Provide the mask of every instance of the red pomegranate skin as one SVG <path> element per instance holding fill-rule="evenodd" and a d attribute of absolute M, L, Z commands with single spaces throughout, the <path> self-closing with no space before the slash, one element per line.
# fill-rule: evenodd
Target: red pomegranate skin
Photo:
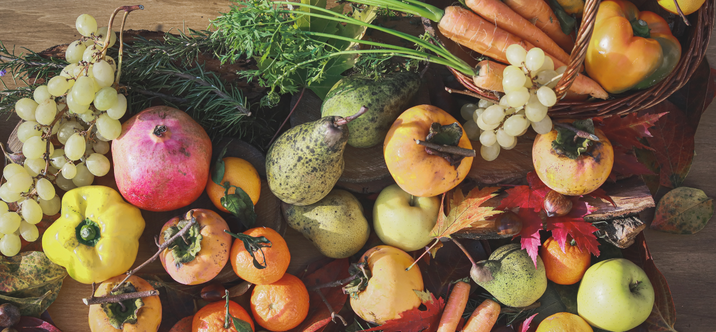
<path fill-rule="evenodd" d="M 154 106 L 146 109 L 132 117 L 122 125 L 122 134 L 112 142 L 112 153 L 115 179 L 120 193 L 130 203 L 143 210 L 156 211 L 170 211 L 189 205 L 201 195 L 208 180 L 212 150 L 210 138 L 202 127 L 183 111 L 167 106 Z"/>

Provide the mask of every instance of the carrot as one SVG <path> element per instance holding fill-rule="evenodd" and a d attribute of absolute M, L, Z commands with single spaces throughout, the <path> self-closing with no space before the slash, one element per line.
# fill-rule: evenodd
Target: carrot
<path fill-rule="evenodd" d="M 503 73 L 505 65 L 489 60 L 484 60 L 479 62 L 475 68 L 477 74 L 473 78 L 473 83 L 479 87 L 488 90 L 504 92 L 504 89 L 502 85 Z"/>
<path fill-rule="evenodd" d="M 532 22 L 563 49 L 571 53 L 574 46 L 574 42 L 571 37 L 564 33 L 557 18 L 552 10 L 544 0 L 502 0 L 504 4 L 526 19 Z M 560 59 L 564 62 L 568 62 L 568 60 Z M 544 48 L 543 51 L 547 52 Z"/>
<path fill-rule="evenodd" d="M 458 281 L 454 286 L 451 292 L 441 317 L 437 331 L 438 332 L 452 332 L 456 331 L 459 322 L 467 303 L 471 286 L 470 283 L 462 281 Z"/>
<path fill-rule="evenodd" d="M 500 304 L 490 299 L 486 299 L 476 308 L 469 318 L 464 327 L 462 332 L 489 332 L 495 324 L 498 319 L 501 309 Z"/>
<path fill-rule="evenodd" d="M 499 0 L 466 0 L 466 5 L 480 16 L 491 22 L 496 26 L 531 43 L 535 46 L 540 48 L 547 54 L 564 62 L 569 62 L 569 55 L 544 31 L 539 29 L 539 25 L 532 24 L 526 18 L 523 13 L 512 9 L 506 5 L 510 2 L 517 2 L 517 0 L 512 1 L 504 0 L 505 3 Z M 540 0 L 524 0 L 527 1 L 544 4 L 549 10 L 549 7 Z M 559 23 L 555 21 L 558 29 L 559 29 Z"/>
<path fill-rule="evenodd" d="M 438 28 L 444 36 L 460 44 L 500 62 L 507 63 L 506 51 L 507 47 L 513 44 L 517 44 L 528 50 L 534 47 L 531 43 L 497 27 L 479 16 L 466 9 L 455 6 L 449 6 L 445 8 L 444 14 L 439 21 Z M 576 77 L 570 90 L 577 94 L 587 94 L 600 99 L 606 99 L 609 95 L 598 83 L 581 74 Z M 567 64 L 546 53 L 552 59 L 556 69 Z"/>

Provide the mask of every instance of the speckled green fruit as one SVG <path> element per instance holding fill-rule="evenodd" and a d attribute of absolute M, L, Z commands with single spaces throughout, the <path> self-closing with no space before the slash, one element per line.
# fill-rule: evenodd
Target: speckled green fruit
<path fill-rule="evenodd" d="M 367 148 L 383 143 L 386 135 L 394 121 L 409 105 L 410 101 L 416 93 L 420 85 L 420 77 L 416 73 L 408 72 L 392 73 L 383 79 L 375 80 L 370 78 L 355 76 L 350 76 L 340 80 L 332 87 L 322 105 L 321 116 L 349 116 L 362 106 L 366 106 L 368 110 L 364 115 L 348 124 L 350 135 L 348 139 L 348 144 L 354 147 Z"/>
<path fill-rule="evenodd" d="M 266 158 L 266 165 L 267 181 L 270 189 L 275 196 L 285 203 L 296 205 L 306 205 L 315 203 L 324 197 L 331 191 L 345 169 L 343 155 L 349 134 L 345 123 L 337 124 L 346 121 L 341 117 L 329 116 L 293 127 L 282 134 L 269 149 Z"/>
<path fill-rule="evenodd" d="M 537 255 L 537 268 L 526 251 L 521 249 L 519 244 L 509 244 L 500 247 L 493 252 L 488 259 L 477 263 L 470 273 L 473 280 L 497 299 L 502 304 L 513 307 L 522 307 L 530 305 L 539 299 L 547 289 L 547 279 L 543 261 Z"/>
<path fill-rule="evenodd" d="M 370 232 L 368 223 L 364 215 L 362 206 L 355 196 L 345 190 L 335 189 L 328 194 L 325 198 L 313 204 L 305 206 L 299 206 L 287 204 L 281 206 L 288 225 L 294 229 L 300 232 L 316 246 L 322 254 L 331 258 L 347 258 L 358 252 L 367 242 Z"/>

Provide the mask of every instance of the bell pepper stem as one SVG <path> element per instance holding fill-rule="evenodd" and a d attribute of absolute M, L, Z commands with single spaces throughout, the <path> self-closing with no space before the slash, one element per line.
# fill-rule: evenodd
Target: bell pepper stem
<path fill-rule="evenodd" d="M 632 27 L 634 36 L 642 37 L 645 38 L 649 38 L 650 36 L 650 29 L 648 25 L 648 23 L 643 20 L 639 19 L 630 22 Z"/>
<path fill-rule="evenodd" d="M 133 275 L 147 265 L 156 260 L 163 251 L 176 240 L 184 235 L 197 221 L 194 217 L 192 211 L 190 211 L 190 222 L 183 228 L 173 236 L 159 246 L 157 252 L 151 257 L 140 265 L 133 269 L 126 272 L 126 277 L 119 283 L 113 287 L 112 291 L 116 291 L 120 287 Z"/>

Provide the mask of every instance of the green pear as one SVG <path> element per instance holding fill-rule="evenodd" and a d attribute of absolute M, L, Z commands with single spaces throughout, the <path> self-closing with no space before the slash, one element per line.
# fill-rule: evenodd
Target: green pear
<path fill-rule="evenodd" d="M 335 189 L 322 199 L 316 203 L 304 206 L 282 204 L 283 213 L 288 225 L 301 233 L 308 239 L 326 256 L 333 258 L 346 258 L 355 254 L 364 246 L 368 239 L 370 231 L 362 206 L 355 196 L 345 190 Z"/>
<path fill-rule="evenodd" d="M 476 263 L 470 271 L 471 278 L 480 286 L 486 290 L 500 302 L 505 305 L 513 307 L 524 307 L 530 305 L 539 299 L 547 289 L 547 279 L 544 265 L 541 258 L 537 255 L 537 267 L 533 262 L 531 258 L 526 251 L 521 249 L 519 244 L 509 244 L 500 247 L 493 252 L 488 259 Z"/>

